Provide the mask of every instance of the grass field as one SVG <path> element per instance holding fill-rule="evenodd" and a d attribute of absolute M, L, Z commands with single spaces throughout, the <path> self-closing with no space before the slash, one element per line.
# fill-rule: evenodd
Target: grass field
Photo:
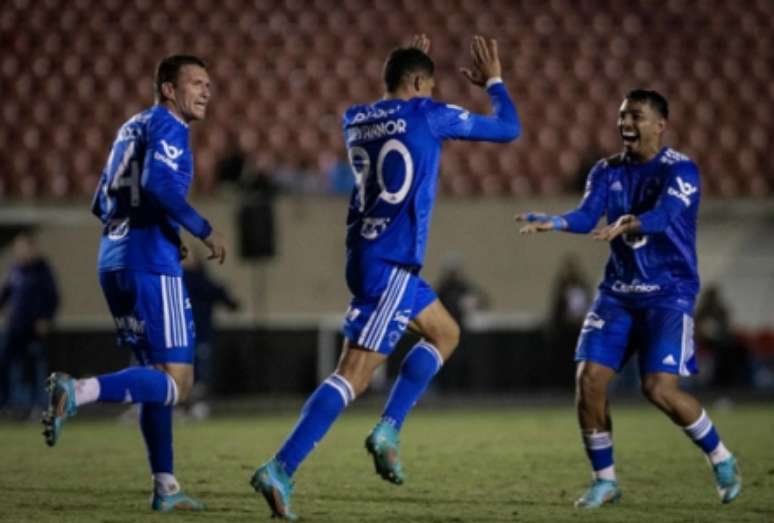
<path fill-rule="evenodd" d="M 589 512 L 572 509 L 572 503 L 585 487 L 590 477 L 571 408 L 554 407 L 442 410 L 417 409 L 404 427 L 402 453 L 409 480 L 400 488 L 377 478 L 362 445 L 376 412 L 371 409 L 347 411 L 296 476 L 295 510 L 307 521 L 366 522 L 570 521 L 577 522 L 689 521 L 704 522 L 774 522 L 774 407 L 758 405 L 713 412 L 713 418 L 729 446 L 739 457 L 744 477 L 744 490 L 737 502 L 725 507 L 717 500 L 709 468 L 698 450 L 658 412 L 644 407 L 619 407 L 614 410 L 617 468 L 624 496 L 620 505 Z M 4 462 L 0 469 L 0 520 L 18 522 L 122 522 L 164 520 L 205 522 L 267 521 L 270 515 L 262 499 L 247 485 L 254 468 L 273 453 L 295 420 L 295 414 L 214 420 L 176 425 L 176 473 L 187 491 L 207 501 L 210 510 L 200 514 L 151 514 L 148 507 L 149 478 L 142 441 L 136 428 L 111 420 L 75 419 L 68 424 L 56 449 L 45 448 L 37 426 L 2 424 L 0 430 Z"/>

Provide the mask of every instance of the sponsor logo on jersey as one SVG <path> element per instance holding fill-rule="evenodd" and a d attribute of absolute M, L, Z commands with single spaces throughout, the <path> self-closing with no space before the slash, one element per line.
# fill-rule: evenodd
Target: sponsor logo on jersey
<path fill-rule="evenodd" d="M 366 239 L 373 240 L 383 233 L 386 229 L 390 221 L 390 218 L 364 218 L 361 228 L 361 236 Z"/>
<path fill-rule="evenodd" d="M 618 180 L 617 180 L 610 186 L 610 190 L 618 192 L 618 191 L 622 191 L 623 189 L 621 182 Z"/>
<path fill-rule="evenodd" d="M 388 136 L 393 136 L 399 134 L 405 134 L 407 131 L 407 122 L 403 119 L 392 120 L 349 128 L 347 131 L 347 142 L 350 143 L 358 141 L 369 141 L 379 139 Z"/>
<path fill-rule="evenodd" d="M 640 234 L 632 233 L 625 233 L 622 237 L 624 242 L 631 248 L 636 250 L 647 245 L 648 241 L 648 236 Z"/>
<path fill-rule="evenodd" d="M 410 321 L 410 315 L 411 309 L 405 309 L 396 311 L 394 317 L 394 321 L 395 321 L 403 325 L 404 327 L 408 325 Z"/>
<path fill-rule="evenodd" d="M 400 105 L 387 109 L 380 108 L 376 109 L 371 108 L 368 111 L 356 113 L 351 122 L 354 124 L 362 123 L 366 121 L 375 119 L 386 118 L 396 113 L 402 109 L 402 105 Z"/>
<path fill-rule="evenodd" d="M 667 193 L 679 199 L 689 208 L 691 204 L 691 196 L 697 192 L 698 188 L 690 183 L 682 180 L 681 177 L 677 177 L 676 179 L 678 186 L 677 190 L 673 187 L 669 187 Z"/>
<path fill-rule="evenodd" d="M 183 154 L 183 149 L 169 144 L 163 139 L 160 142 L 163 150 L 163 154 L 157 150 L 154 154 L 154 159 L 160 161 L 165 164 L 174 171 L 178 170 L 179 166 L 176 160 Z"/>
<path fill-rule="evenodd" d="M 121 220 L 113 220 L 107 224 L 107 228 L 108 238 L 113 241 L 122 239 L 122 238 L 126 237 L 130 229 L 129 224 L 129 217 Z"/>
<path fill-rule="evenodd" d="M 670 148 L 666 150 L 662 156 L 660 162 L 671 165 L 677 163 L 690 161 L 687 156 L 674 150 Z"/>
<path fill-rule="evenodd" d="M 612 291 L 624 294 L 646 294 L 660 291 L 661 289 L 660 285 L 643 283 L 635 279 L 632 283 L 628 284 L 617 280 L 612 284 Z"/>
<path fill-rule="evenodd" d="M 595 329 L 600 330 L 604 327 L 605 321 L 594 312 L 589 312 L 584 320 L 582 328 L 582 332 L 588 332 Z"/>
<path fill-rule="evenodd" d="M 139 320 L 133 316 L 115 317 L 115 323 L 118 330 L 130 333 L 139 336 L 144 335 L 145 327 L 144 321 Z"/>

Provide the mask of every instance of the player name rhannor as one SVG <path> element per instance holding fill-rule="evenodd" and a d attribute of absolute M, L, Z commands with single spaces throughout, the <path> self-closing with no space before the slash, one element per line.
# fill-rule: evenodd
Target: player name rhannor
<path fill-rule="evenodd" d="M 403 119 L 397 119 L 371 124 L 352 127 L 347 130 L 347 139 L 348 143 L 359 141 L 369 141 L 379 139 L 386 136 L 390 136 L 398 134 L 405 134 L 407 131 L 407 122 Z"/>

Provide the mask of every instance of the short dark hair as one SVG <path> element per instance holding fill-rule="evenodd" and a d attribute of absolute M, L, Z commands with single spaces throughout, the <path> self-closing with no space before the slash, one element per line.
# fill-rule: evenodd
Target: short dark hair
<path fill-rule="evenodd" d="M 162 102 L 165 98 L 162 92 L 162 85 L 167 82 L 171 82 L 174 84 L 177 80 L 180 69 L 186 65 L 195 65 L 206 69 L 207 65 L 203 60 L 193 55 L 178 54 L 166 57 L 162 59 L 157 68 L 155 80 L 155 87 L 156 97 Z"/>
<path fill-rule="evenodd" d="M 431 58 L 425 53 L 419 49 L 415 48 L 397 48 L 392 51 L 385 62 L 384 69 L 384 80 L 387 91 L 392 92 L 396 91 L 400 86 L 405 76 L 409 74 L 420 72 L 433 76 L 434 72 L 434 64 Z"/>
<path fill-rule="evenodd" d="M 635 102 L 642 103 L 647 103 L 658 113 L 665 119 L 668 119 L 669 113 L 669 108 L 667 99 L 655 90 L 639 89 L 633 89 L 627 93 L 625 99 Z"/>

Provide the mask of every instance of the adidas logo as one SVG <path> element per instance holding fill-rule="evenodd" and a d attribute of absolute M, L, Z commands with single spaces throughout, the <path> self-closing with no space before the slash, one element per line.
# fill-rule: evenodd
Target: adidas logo
<path fill-rule="evenodd" d="M 674 366 L 674 365 L 678 365 L 673 355 L 669 354 L 662 360 L 662 364 Z"/>

